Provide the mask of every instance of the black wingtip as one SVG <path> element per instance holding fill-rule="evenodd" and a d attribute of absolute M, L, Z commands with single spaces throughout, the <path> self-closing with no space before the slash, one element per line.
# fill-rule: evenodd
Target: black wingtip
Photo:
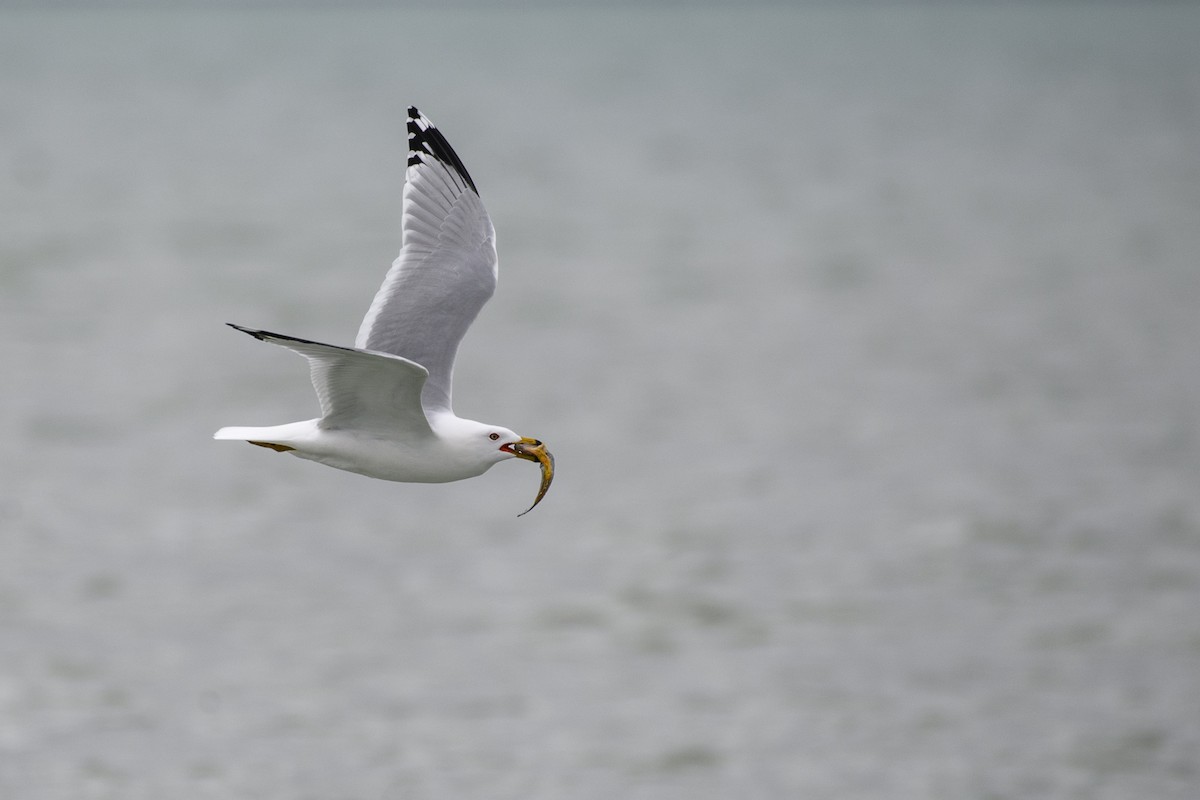
<path fill-rule="evenodd" d="M 407 127 L 409 155 L 406 166 L 411 167 L 421 164 L 426 156 L 431 156 L 457 174 L 466 185 L 478 195 L 478 190 L 462 161 L 441 132 L 414 106 L 409 106 L 408 111 Z"/>
<path fill-rule="evenodd" d="M 254 337 L 255 339 L 264 340 L 264 332 L 247 328 L 236 324 L 227 322 L 226 324 L 230 327 Z"/>
<path fill-rule="evenodd" d="M 261 341 L 278 344 L 289 342 L 308 345 L 312 345 L 354 352 L 355 348 L 329 344 L 308 339 L 276 333 L 264 330 L 251 329 L 232 323 L 225 323 L 230 327 L 247 334 Z"/>

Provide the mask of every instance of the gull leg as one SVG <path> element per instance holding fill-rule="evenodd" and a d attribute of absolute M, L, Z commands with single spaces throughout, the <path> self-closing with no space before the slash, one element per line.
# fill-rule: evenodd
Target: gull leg
<path fill-rule="evenodd" d="M 287 445 L 275 443 L 259 441 L 247 440 L 250 444 L 271 449 L 280 452 L 286 452 L 295 450 L 295 448 Z"/>

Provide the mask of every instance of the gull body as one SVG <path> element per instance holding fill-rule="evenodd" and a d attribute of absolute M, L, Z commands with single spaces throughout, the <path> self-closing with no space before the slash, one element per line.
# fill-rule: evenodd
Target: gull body
<path fill-rule="evenodd" d="M 449 414 L 436 416 L 431 427 L 434 435 L 412 438 L 355 429 L 322 429 L 319 418 L 267 427 L 225 427 L 214 438 L 241 440 L 343 470 L 379 479 L 398 482 L 435 483 L 451 482 L 481 475 L 493 465 L 517 455 L 500 449 L 488 436 L 493 432 L 501 433 L 501 441 L 512 444 L 521 442 L 522 438 L 511 431 Z"/>
<path fill-rule="evenodd" d="M 360 326 L 354 347 L 345 347 L 229 324 L 234 328 L 266 342 L 282 346 L 306 358 L 322 412 L 319 418 L 273 426 L 220 428 L 213 438 L 239 440 L 369 477 L 398 482 L 447 482 L 478 476 L 498 462 L 516 457 L 540 463 L 543 481 L 534 506 L 543 498 L 553 477 L 553 457 L 539 440 L 520 436 L 509 429 L 455 416 L 451 406 L 453 365 L 460 340 L 496 287 L 497 265 L 494 229 L 467 169 L 444 137 L 416 108 L 410 107 L 407 125 L 409 146 L 403 202 L 401 249 Z"/>

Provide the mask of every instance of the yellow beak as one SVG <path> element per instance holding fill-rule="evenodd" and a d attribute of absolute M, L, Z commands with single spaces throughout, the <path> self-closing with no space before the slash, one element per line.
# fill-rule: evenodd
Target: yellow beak
<path fill-rule="evenodd" d="M 522 516 L 534 508 L 545 496 L 551 484 L 554 474 L 554 458 L 541 441 L 524 436 L 519 442 L 505 445 L 500 449 L 510 452 L 520 458 L 540 463 L 542 476 L 540 488 L 533 504 L 524 512 L 517 516 Z"/>

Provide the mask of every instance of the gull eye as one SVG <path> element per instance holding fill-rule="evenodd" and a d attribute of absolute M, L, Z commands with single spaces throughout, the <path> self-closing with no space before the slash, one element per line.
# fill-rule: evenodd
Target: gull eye
<path fill-rule="evenodd" d="M 493 432 L 489 434 L 489 439 L 493 440 L 494 441 L 499 439 L 500 435 L 495 432 Z"/>

